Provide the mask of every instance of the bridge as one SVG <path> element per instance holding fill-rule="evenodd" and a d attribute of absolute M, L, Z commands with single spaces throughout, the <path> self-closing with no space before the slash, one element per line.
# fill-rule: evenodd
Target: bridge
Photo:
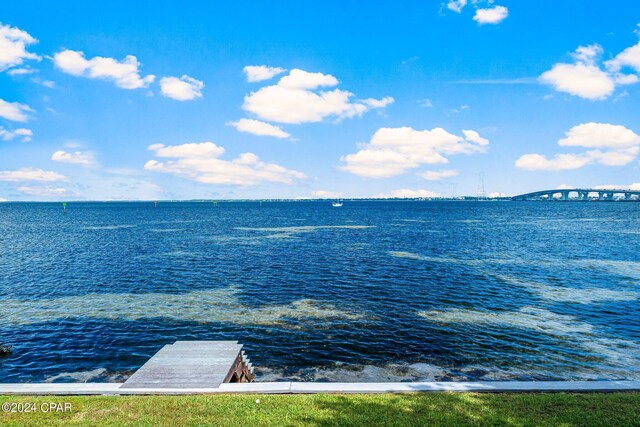
<path fill-rule="evenodd" d="M 616 189 L 599 189 L 577 188 L 575 189 L 562 189 L 544 190 L 513 196 L 510 200 L 517 201 L 522 201 L 539 200 L 552 201 L 556 200 L 561 201 L 640 201 L 640 190 Z"/>

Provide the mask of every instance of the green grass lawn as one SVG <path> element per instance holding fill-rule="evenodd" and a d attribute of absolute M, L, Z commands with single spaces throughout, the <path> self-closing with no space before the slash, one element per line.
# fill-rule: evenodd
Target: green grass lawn
<path fill-rule="evenodd" d="M 239 426 L 421 426 L 429 425 L 446 426 L 472 425 L 477 426 L 640 426 L 640 393 L 597 393 L 585 394 L 557 393 L 497 394 L 459 393 L 429 393 L 425 394 L 305 395 L 211 395 L 189 396 L 100 396 L 78 397 L 34 397 L 0 396 L 0 403 L 34 403 L 38 409 L 36 413 L 12 413 L 0 412 L 0 426 L 56 426 L 60 425 L 115 426 L 202 426 L 206 425 Z M 71 413 L 41 413 L 40 406 L 51 402 L 71 403 Z"/>

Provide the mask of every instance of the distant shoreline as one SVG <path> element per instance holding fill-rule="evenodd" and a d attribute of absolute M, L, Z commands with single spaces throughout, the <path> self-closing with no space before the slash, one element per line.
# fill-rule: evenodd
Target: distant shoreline
<path fill-rule="evenodd" d="M 61 200 L 57 201 L 45 200 L 7 200 L 0 203 L 52 203 L 57 204 L 65 202 L 68 203 L 167 203 L 209 203 L 216 202 L 220 203 L 231 202 L 254 202 L 329 202 L 335 199 L 307 199 L 277 198 L 275 199 L 194 199 L 164 200 L 160 199 L 156 200 L 152 199 L 144 200 Z M 460 198 L 340 198 L 346 202 L 373 202 L 377 201 L 386 202 L 402 202 L 419 201 L 423 202 L 434 201 L 453 201 L 457 202 L 474 201 L 511 201 L 511 197 L 487 198 L 482 198 L 467 196 Z"/>

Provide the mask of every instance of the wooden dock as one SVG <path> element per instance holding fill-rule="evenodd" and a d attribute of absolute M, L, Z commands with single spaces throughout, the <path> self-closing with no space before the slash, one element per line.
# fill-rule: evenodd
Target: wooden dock
<path fill-rule="evenodd" d="M 223 383 L 232 383 L 251 382 L 253 378 L 253 368 L 249 360 L 242 350 L 242 345 L 235 341 L 178 341 L 173 344 L 166 345 L 139 369 L 122 385 L 123 389 L 167 388 L 171 389 L 196 388 L 217 388 Z"/>

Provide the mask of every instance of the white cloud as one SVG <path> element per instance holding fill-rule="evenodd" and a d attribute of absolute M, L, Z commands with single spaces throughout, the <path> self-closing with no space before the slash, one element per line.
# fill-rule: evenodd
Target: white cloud
<path fill-rule="evenodd" d="M 70 193 L 67 189 L 60 187 L 44 187 L 26 186 L 22 186 L 17 188 L 20 192 L 27 195 L 43 197 L 68 197 L 77 196 L 73 193 Z"/>
<path fill-rule="evenodd" d="M 601 46 L 597 44 L 592 44 L 594 45 L 579 46 L 576 50 L 572 55 L 577 61 L 584 63 L 593 63 L 597 57 L 603 53 L 603 50 Z"/>
<path fill-rule="evenodd" d="M 436 181 L 451 177 L 459 175 L 457 170 L 441 170 L 439 171 L 427 171 L 415 174 L 427 180 L 432 181 Z"/>
<path fill-rule="evenodd" d="M 594 189 L 609 190 L 622 190 L 622 189 L 634 191 L 640 191 L 640 183 L 631 183 L 633 184 L 619 185 L 610 185 L 612 184 L 604 185 L 599 185 L 594 187 Z"/>
<path fill-rule="evenodd" d="M 31 139 L 33 134 L 31 130 L 24 128 L 19 128 L 13 131 L 7 130 L 0 126 L 0 138 L 4 141 L 10 141 L 16 138 L 19 138 L 21 142 L 29 142 Z"/>
<path fill-rule="evenodd" d="M 424 189 L 397 189 L 399 190 L 394 190 L 389 193 L 385 194 L 380 194 L 374 198 L 433 198 L 440 197 L 439 193 Z"/>
<path fill-rule="evenodd" d="M 37 72 L 35 69 L 27 67 L 22 67 L 24 68 L 13 68 L 7 71 L 7 74 L 12 76 L 33 74 Z"/>
<path fill-rule="evenodd" d="M 605 66 L 612 72 L 617 72 L 625 67 L 629 67 L 636 71 L 636 72 L 640 73 L 640 41 L 635 45 L 627 48 L 620 53 L 613 59 L 605 62 Z"/>
<path fill-rule="evenodd" d="M 389 96 L 387 96 L 380 99 L 376 99 L 372 98 L 364 99 L 359 102 L 361 102 L 366 105 L 372 108 L 379 109 L 384 108 L 388 105 L 392 104 L 394 102 L 394 98 Z"/>
<path fill-rule="evenodd" d="M 431 100 L 426 98 L 419 101 L 418 101 L 420 106 L 423 108 L 432 108 L 433 106 L 433 104 Z"/>
<path fill-rule="evenodd" d="M 613 78 L 614 82 L 618 85 L 628 85 L 637 83 L 639 81 L 639 77 L 637 75 L 631 74 L 616 74 Z M 627 96 L 622 94 L 621 94 L 623 96 Z"/>
<path fill-rule="evenodd" d="M 160 80 L 161 92 L 163 96 L 180 101 L 187 101 L 202 97 L 202 89 L 205 87 L 203 82 L 190 77 L 186 75 L 179 77 L 164 77 Z"/>
<path fill-rule="evenodd" d="M 343 193 L 339 192 L 322 190 L 317 190 L 319 191 L 314 191 L 310 194 L 313 198 L 324 199 L 332 199 L 339 198 L 343 197 Z"/>
<path fill-rule="evenodd" d="M 573 189 L 576 187 L 568 184 L 561 184 L 557 186 L 556 185 L 555 189 Z"/>
<path fill-rule="evenodd" d="M 613 79 L 596 65 L 580 63 L 574 64 L 564 64 L 560 63 L 553 66 L 551 70 L 544 72 L 540 77 L 540 82 L 553 86 L 555 90 L 583 98 L 592 100 L 603 99 L 611 95 L 615 88 L 615 83 Z"/>
<path fill-rule="evenodd" d="M 620 166 L 628 164 L 635 159 L 640 152 L 640 136 L 624 126 L 590 122 L 572 127 L 558 143 L 559 146 L 572 147 L 596 148 L 585 152 L 574 154 L 557 154 L 550 158 L 537 154 L 527 154 L 520 157 L 515 163 L 516 167 L 531 170 L 565 170 L 578 169 L 590 164 L 600 164 L 608 166 Z"/>
<path fill-rule="evenodd" d="M 556 154 L 553 158 L 549 159 L 539 154 L 527 154 L 520 157 L 515 164 L 518 168 L 530 170 L 563 170 L 578 169 L 592 162 L 593 160 L 590 156 L 583 154 Z"/>
<path fill-rule="evenodd" d="M 601 164 L 607 166 L 622 166 L 627 164 L 634 160 L 640 151 L 640 147 L 634 147 L 624 150 L 608 151 L 594 150 L 583 153 L 575 154 L 556 154 L 551 159 L 539 154 L 529 154 L 521 156 L 516 162 L 516 166 L 523 169 L 534 170 L 569 170 L 578 169 L 592 163 Z"/>
<path fill-rule="evenodd" d="M 311 73 L 303 70 L 293 69 L 285 76 L 281 78 L 277 84 L 263 87 L 245 96 L 243 109 L 254 114 L 262 120 L 284 123 L 296 124 L 312 122 L 320 122 L 329 117 L 335 117 L 339 119 L 350 118 L 361 115 L 369 110 L 381 108 L 393 102 L 393 98 L 386 97 L 379 100 L 371 98 L 359 101 L 351 101 L 352 93 L 340 89 L 326 90 L 320 90 L 319 88 L 336 86 L 339 82 L 334 76 L 317 73 Z"/>
<path fill-rule="evenodd" d="M 374 134 L 369 143 L 361 145 L 358 152 L 344 156 L 341 159 L 344 164 L 339 168 L 359 176 L 377 178 L 397 176 L 411 169 L 428 164 L 445 164 L 449 161 L 447 156 L 457 154 L 469 154 L 485 151 L 488 141 L 480 137 L 476 132 L 466 131 L 472 138 L 454 135 L 441 128 L 420 131 L 409 127 L 399 128 L 381 128 Z"/>
<path fill-rule="evenodd" d="M 475 143 L 481 146 L 485 146 L 489 145 L 489 140 L 480 136 L 478 132 L 471 130 L 462 130 L 464 137 L 467 141 L 470 141 Z"/>
<path fill-rule="evenodd" d="M 258 66 L 246 66 L 242 69 L 245 74 L 248 82 L 257 82 L 267 80 L 273 77 L 286 71 L 286 69 L 278 67 L 271 67 L 264 65 Z"/>
<path fill-rule="evenodd" d="M 488 198 L 495 198 L 508 197 L 508 195 L 504 193 L 500 192 L 493 192 L 488 195 Z"/>
<path fill-rule="evenodd" d="M 497 24 L 501 22 L 508 17 L 508 8 L 501 6 L 495 6 L 491 8 L 477 9 L 475 14 L 473 20 L 479 23 L 480 25 L 485 24 Z"/>
<path fill-rule="evenodd" d="M 244 153 L 231 160 L 225 160 L 218 158 L 224 154 L 225 149 L 211 142 L 204 142 L 170 146 L 165 146 L 161 144 L 155 144 L 147 147 L 159 157 L 167 157 L 179 159 L 163 162 L 151 160 L 144 165 L 145 170 L 172 174 L 187 179 L 206 184 L 249 186 L 265 182 L 289 184 L 295 180 L 306 178 L 303 173 L 285 168 L 276 164 L 262 162 L 254 153 Z"/>
<path fill-rule="evenodd" d="M 630 148 L 607 151 L 593 150 L 595 151 L 586 152 L 593 157 L 595 162 L 608 166 L 623 166 L 633 161 L 637 156 L 640 151 L 640 147 L 636 146 Z"/>
<path fill-rule="evenodd" d="M 77 140 L 68 140 L 64 142 L 63 146 L 66 148 L 80 148 L 85 146 L 85 143 L 81 141 Z"/>
<path fill-rule="evenodd" d="M 0 171 L 0 181 L 18 182 L 25 181 L 53 182 L 60 181 L 66 181 L 67 179 L 65 176 L 56 172 L 41 170 L 43 169 L 29 168 L 20 168 L 22 169 L 7 171 Z"/>
<path fill-rule="evenodd" d="M 95 165 L 95 161 L 93 153 L 89 152 L 84 152 L 78 151 L 72 152 L 68 152 L 61 150 L 57 150 L 59 151 L 54 152 L 51 158 L 51 160 L 64 163 L 76 164 L 85 167 L 90 167 Z"/>
<path fill-rule="evenodd" d="M 7 202 L 8 200 L 4 198 L 0 197 L 0 203 L 3 202 Z"/>
<path fill-rule="evenodd" d="M 293 69 L 289 74 L 281 78 L 277 85 L 281 87 L 292 89 L 315 89 L 319 87 L 332 87 L 337 85 L 338 81 L 334 76 L 325 74 L 318 72 L 309 72 L 298 69 Z"/>
<path fill-rule="evenodd" d="M 415 63 L 415 62 L 419 61 L 420 57 L 416 55 L 415 55 L 401 61 L 400 64 L 402 66 L 410 66 L 410 65 Z"/>
<path fill-rule="evenodd" d="M 558 63 L 538 77 L 540 82 L 551 86 L 557 91 L 566 93 L 586 99 L 595 100 L 607 99 L 615 90 L 616 86 L 634 84 L 639 81 L 638 76 L 634 74 L 625 74 L 620 72 L 624 66 L 629 66 L 640 72 L 640 44 L 627 49 L 610 61 L 605 62 L 606 69 L 602 69 L 597 61 L 604 51 L 600 45 L 594 44 L 586 46 L 579 46 L 572 55 L 575 63 Z"/>
<path fill-rule="evenodd" d="M 629 129 L 623 126 L 604 123 L 598 123 L 590 122 L 572 127 L 565 135 L 567 136 L 558 141 L 559 146 L 576 146 L 590 148 L 620 148 L 631 147 L 640 145 L 640 137 Z"/>
<path fill-rule="evenodd" d="M 24 122 L 28 120 L 28 113 L 33 111 L 29 106 L 16 102 L 8 102 L 4 100 L 0 99 L 0 116 L 8 120 L 16 121 L 20 122 Z"/>
<path fill-rule="evenodd" d="M 190 143 L 174 146 L 166 146 L 162 144 L 154 144 L 148 147 L 148 150 L 155 152 L 157 157 L 174 158 L 198 158 L 219 157 L 224 153 L 225 149 L 211 142 L 203 142 L 201 143 Z"/>
<path fill-rule="evenodd" d="M 455 12 L 460 13 L 467 3 L 467 0 L 450 0 L 447 4 L 447 8 Z"/>
<path fill-rule="evenodd" d="M 139 70 L 140 64 L 135 56 L 128 55 L 121 61 L 111 58 L 97 56 L 91 59 L 86 59 L 83 52 L 71 50 L 64 50 L 55 54 L 53 60 L 55 65 L 64 72 L 76 76 L 81 76 L 89 78 L 112 80 L 119 87 L 125 89 L 131 89 L 144 88 L 154 81 L 155 75 L 149 75 L 142 77 Z"/>
<path fill-rule="evenodd" d="M 272 125 L 268 123 L 257 120 L 244 118 L 237 121 L 227 123 L 240 132 L 248 133 L 260 136 L 270 136 L 282 139 L 285 138 L 290 138 L 291 135 L 280 128 L 280 127 Z"/>
<path fill-rule="evenodd" d="M 464 104 L 457 108 L 453 108 L 447 109 L 444 111 L 448 114 L 458 114 L 464 111 L 469 110 L 470 107 L 466 104 Z"/>
<path fill-rule="evenodd" d="M 33 44 L 38 43 L 36 39 L 26 32 L 15 27 L 0 24 L 0 72 L 15 66 L 23 64 L 25 60 L 40 60 L 39 56 L 26 50 L 27 46 Z"/>

